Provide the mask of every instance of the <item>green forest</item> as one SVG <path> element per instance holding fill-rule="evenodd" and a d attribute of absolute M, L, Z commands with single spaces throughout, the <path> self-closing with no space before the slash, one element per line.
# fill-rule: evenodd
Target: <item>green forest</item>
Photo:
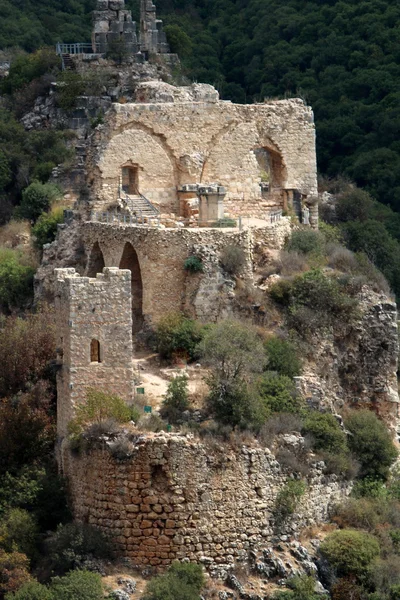
<path fill-rule="evenodd" d="M 321 173 L 331 176 L 342 174 L 348 176 L 382 202 L 400 210 L 400 145 L 399 139 L 400 117 L 400 4 L 389 0 L 316 0 L 312 1 L 288 0 L 283 3 L 278 0 L 157 0 L 158 13 L 165 21 L 173 49 L 179 52 L 189 77 L 196 81 L 212 83 L 218 88 L 223 98 L 241 102 L 261 101 L 265 98 L 300 96 L 313 106 L 316 118 L 319 168 Z M 0 48 L 20 46 L 28 51 L 60 41 L 90 41 L 90 13 L 96 2 L 92 0 L 0 0 L 3 25 L 0 35 Z M 126 2 L 137 17 L 139 0 L 131 0 Z"/>

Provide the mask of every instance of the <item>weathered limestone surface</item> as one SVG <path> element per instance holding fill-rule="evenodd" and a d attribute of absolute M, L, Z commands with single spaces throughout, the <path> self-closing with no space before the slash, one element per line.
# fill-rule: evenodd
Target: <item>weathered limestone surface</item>
<path fill-rule="evenodd" d="M 55 303 L 57 319 L 57 332 L 59 337 L 58 362 L 59 366 L 57 386 L 58 392 L 57 423 L 59 438 L 66 435 L 68 423 L 72 419 L 75 405 L 85 399 L 87 387 L 93 387 L 116 394 L 128 402 L 133 401 L 132 337 L 131 286 L 131 271 L 107 268 L 95 278 L 80 277 L 73 268 L 69 269 L 56 269 L 56 286 Z M 91 340 L 98 340 L 100 351 L 99 361 L 91 362 Z"/>
<path fill-rule="evenodd" d="M 280 190 L 296 190 L 304 197 L 314 197 L 317 192 L 315 142 L 315 131 L 312 111 L 300 100 L 285 100 L 256 105 L 236 105 L 229 102 L 218 101 L 216 95 L 207 91 L 207 99 L 188 101 L 181 98 L 187 88 L 177 88 L 178 94 L 169 94 L 170 85 L 153 83 L 140 87 L 136 98 L 151 98 L 150 102 L 131 104 L 114 104 L 108 114 L 106 126 L 100 127 L 93 140 L 87 167 L 92 188 L 91 195 L 94 209 L 99 210 L 117 201 L 121 170 L 122 165 L 132 164 L 139 167 L 139 191 L 147 197 L 163 212 L 180 213 L 176 191 L 180 186 L 190 183 L 218 183 L 227 188 L 226 209 L 233 215 L 252 215 L 260 218 L 267 212 L 268 202 L 263 203 L 260 190 L 261 170 L 255 151 L 264 148 L 271 152 L 276 162 L 271 183 L 272 196 Z"/>
<path fill-rule="evenodd" d="M 64 451 L 64 467 L 69 479 L 75 518 L 98 526 L 113 537 L 119 554 L 131 558 L 134 564 L 161 566 L 170 564 L 175 558 L 201 562 L 216 572 L 232 567 L 235 561 L 247 559 L 249 550 L 269 546 L 274 533 L 272 514 L 276 497 L 288 478 L 269 449 L 239 446 L 235 449 L 215 442 L 208 444 L 172 434 L 142 435 L 137 441 L 133 456 L 124 460 L 115 460 L 108 450 L 93 450 L 87 455 L 78 456 L 71 454 L 67 447 Z M 334 476 L 323 475 L 320 463 L 316 463 L 309 476 L 307 490 L 299 505 L 297 512 L 280 531 L 295 538 L 302 528 L 326 520 L 333 505 L 347 497 L 351 487 L 348 483 L 341 482 Z"/>
<path fill-rule="evenodd" d="M 324 332 L 324 336 L 319 335 L 314 344 L 312 362 L 306 363 L 306 372 L 298 380 L 299 388 L 304 396 L 308 398 L 317 406 L 324 403 L 334 411 L 340 411 L 345 406 L 363 407 L 374 410 L 388 425 L 394 428 L 398 427 L 399 405 L 397 371 L 399 347 L 396 303 L 385 295 L 376 293 L 366 286 L 359 296 L 361 317 L 349 331 L 344 333 L 339 331 L 332 333 Z"/>

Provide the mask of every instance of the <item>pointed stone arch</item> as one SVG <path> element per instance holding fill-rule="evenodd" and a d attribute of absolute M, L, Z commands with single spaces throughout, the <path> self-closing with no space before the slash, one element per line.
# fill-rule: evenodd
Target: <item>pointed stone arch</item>
<path fill-rule="evenodd" d="M 132 312 L 132 319 L 133 323 L 132 328 L 133 334 L 137 333 L 142 329 L 143 323 L 143 287 L 140 264 L 136 251 L 130 242 L 126 242 L 122 255 L 119 267 L 122 269 L 129 269 L 131 273 Z"/>
<path fill-rule="evenodd" d="M 87 276 L 92 278 L 96 277 L 96 273 L 102 273 L 104 266 L 105 268 L 105 263 L 103 253 L 98 242 L 93 245 L 89 258 L 87 270 Z"/>

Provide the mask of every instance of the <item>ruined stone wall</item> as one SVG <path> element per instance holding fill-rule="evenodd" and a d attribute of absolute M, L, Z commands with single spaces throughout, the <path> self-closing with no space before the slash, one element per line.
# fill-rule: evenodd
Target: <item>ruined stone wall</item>
<path fill-rule="evenodd" d="M 92 386 L 118 395 L 126 401 L 131 402 L 133 398 L 131 287 L 131 271 L 107 268 L 94 279 L 79 276 L 74 269 L 69 269 L 56 269 L 55 305 L 56 309 L 58 341 L 58 359 L 59 369 L 57 379 L 58 401 L 57 413 L 58 433 L 61 438 L 66 434 L 68 422 L 72 419 L 75 405 L 85 400 L 87 388 Z M 97 340 L 100 345 L 100 362 L 91 362 L 91 340 Z"/>
<path fill-rule="evenodd" d="M 87 222 L 83 224 L 81 229 L 87 255 L 90 262 L 90 253 L 97 242 L 103 254 L 105 266 L 119 266 L 125 245 L 131 244 L 138 256 L 143 287 L 143 312 L 145 320 L 149 323 L 155 323 L 168 312 L 186 309 L 195 317 L 205 321 L 214 321 L 224 315 L 224 303 L 229 313 L 229 293 L 232 283 L 221 270 L 219 262 L 221 250 L 229 245 L 240 246 L 244 251 L 247 261 L 242 273 L 245 279 L 252 280 L 252 254 L 255 237 L 259 240 L 266 234 L 268 247 L 281 248 L 290 232 L 289 220 L 285 218 L 265 229 L 226 230 L 212 229 L 161 229 L 126 225 L 115 226 L 111 224 Z M 204 273 L 196 276 L 184 270 L 184 262 L 192 254 L 203 256 L 206 268 Z"/>
<path fill-rule="evenodd" d="M 64 468 L 69 480 L 74 514 L 77 519 L 97 526 L 114 539 L 119 554 L 130 558 L 135 565 L 167 566 L 175 559 L 185 558 L 203 563 L 213 571 L 232 567 L 235 561 L 247 559 L 249 550 L 267 547 L 275 533 L 272 515 L 277 495 L 289 478 L 268 448 L 252 448 L 239 444 L 235 449 L 214 440 L 207 443 L 171 434 L 147 434 L 138 439 L 130 457 L 123 460 L 113 458 L 108 449 L 91 451 L 88 455 L 72 455 L 67 448 L 64 452 Z M 349 483 L 340 482 L 337 477 L 323 475 L 320 463 L 315 463 L 307 480 L 307 488 L 295 514 L 279 531 L 294 538 L 302 528 L 326 520 L 333 505 L 343 500 L 350 491 Z"/>
<path fill-rule="evenodd" d="M 141 92 L 145 101 L 134 104 L 115 104 L 107 117 L 107 122 L 94 137 L 88 165 L 88 171 L 92 186 L 92 198 L 94 209 L 100 209 L 117 200 L 121 166 L 130 163 L 139 165 L 139 190 L 163 212 L 180 213 L 176 191 L 183 184 L 216 182 L 228 188 L 226 202 L 232 215 L 252 215 L 260 217 L 267 212 L 268 202 L 263 202 L 260 194 L 261 170 L 254 151 L 265 147 L 281 160 L 280 172 L 281 187 L 290 190 L 298 190 L 305 196 L 313 196 L 317 193 L 316 171 L 315 132 L 312 110 L 300 100 L 285 100 L 256 105 L 238 105 L 218 100 L 206 90 L 198 101 L 184 101 L 184 88 L 176 88 L 177 96 L 166 91 L 167 101 L 154 91 L 154 83 L 147 84 L 151 91 L 149 102 L 147 87 Z"/>

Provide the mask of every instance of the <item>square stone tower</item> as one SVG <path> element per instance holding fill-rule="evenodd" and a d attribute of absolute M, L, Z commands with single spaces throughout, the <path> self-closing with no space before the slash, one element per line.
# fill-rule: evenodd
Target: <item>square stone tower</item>
<path fill-rule="evenodd" d="M 65 437 L 69 421 L 74 417 L 74 407 L 85 400 L 87 388 L 92 387 L 118 395 L 129 404 L 133 401 L 132 332 L 131 289 L 131 271 L 111 267 L 105 267 L 102 274 L 97 274 L 96 278 L 80 277 L 73 268 L 55 269 L 56 278 L 55 301 L 59 340 L 57 349 L 59 370 L 57 378 L 58 404 L 57 426 L 59 438 Z"/>

